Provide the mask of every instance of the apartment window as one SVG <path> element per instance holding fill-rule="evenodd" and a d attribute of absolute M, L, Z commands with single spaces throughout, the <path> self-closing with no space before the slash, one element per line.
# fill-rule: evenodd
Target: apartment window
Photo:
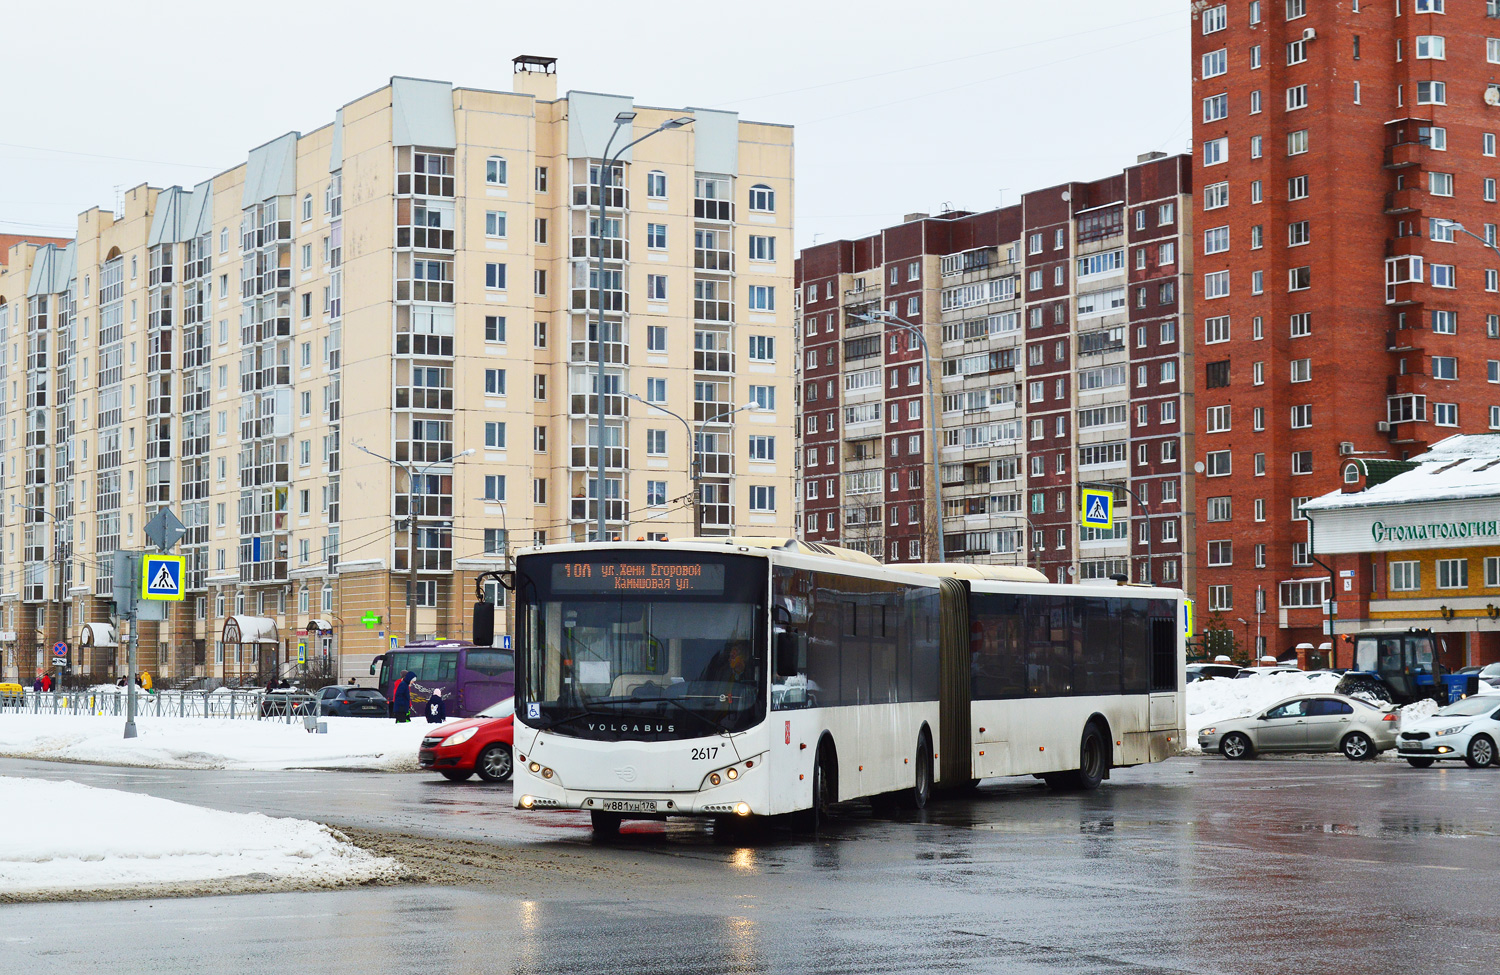
<path fill-rule="evenodd" d="M 1483 154 L 1486 156 L 1496 156 L 1496 137 L 1494 133 L 1483 133 Z M 1500 39 L 1491 39 L 1490 42 L 1493 51 L 1493 45 L 1500 43 Z"/>
<path fill-rule="evenodd" d="M 1486 177 L 1483 183 L 1483 197 L 1485 202 L 1496 202 L 1496 180 L 1492 177 Z"/>
<path fill-rule="evenodd" d="M 647 197 L 654 199 L 665 199 L 667 195 L 667 178 L 665 172 L 654 170 L 647 173 Z"/>
<path fill-rule="evenodd" d="M 775 193 L 770 187 L 763 184 L 756 184 L 750 188 L 748 205 L 750 211 L 770 213 L 775 211 Z"/>
<path fill-rule="evenodd" d="M 1232 586 L 1228 585 L 1214 585 L 1209 587 L 1209 611 L 1227 611 L 1233 609 Z"/>
<path fill-rule="evenodd" d="M 770 512 L 775 510 L 775 486 L 751 485 L 749 507 L 752 512 Z"/>
<path fill-rule="evenodd" d="M 485 391 L 487 395 L 495 395 L 502 396 L 506 394 L 506 369 L 485 369 Z"/>
<path fill-rule="evenodd" d="M 1211 344 L 1229 341 L 1230 337 L 1230 316 L 1222 316 L 1205 319 L 1205 344 Z"/>
<path fill-rule="evenodd" d="M 483 500 L 497 502 L 506 500 L 506 475 L 485 475 Z"/>
<path fill-rule="evenodd" d="M 1419 142 L 1433 149 L 1446 151 L 1446 129 L 1441 127 L 1431 127 L 1423 126 L 1418 128 Z"/>
<path fill-rule="evenodd" d="M 1456 287 L 1455 279 L 1456 274 L 1454 265 L 1440 264 L 1430 264 L 1431 274 L 1431 282 L 1434 287 L 1450 289 Z"/>
<path fill-rule="evenodd" d="M 1260 270 L 1254 270 L 1251 275 L 1251 291 L 1252 295 L 1258 295 L 1263 293 L 1264 289 L 1264 272 Z"/>
<path fill-rule="evenodd" d="M 1202 68 L 1201 77 L 1205 80 L 1225 74 L 1227 70 L 1227 49 L 1220 49 L 1203 55 L 1201 61 Z"/>
<path fill-rule="evenodd" d="M 1261 55 L 1261 46 L 1258 44 L 1250 46 L 1250 69 L 1258 69 L 1262 66 Z"/>
<path fill-rule="evenodd" d="M 1292 471 L 1293 475 L 1310 474 L 1313 470 L 1313 455 L 1312 451 L 1297 451 L 1292 453 Z"/>
<path fill-rule="evenodd" d="M 1228 205 L 1228 193 L 1229 185 L 1227 181 L 1207 185 L 1204 190 L 1204 210 L 1210 210 L 1220 208 Z"/>
<path fill-rule="evenodd" d="M 1308 103 L 1307 90 L 1306 84 L 1289 87 L 1286 91 L 1286 110 L 1291 111 L 1306 108 Z"/>
<path fill-rule="evenodd" d="M 775 262 L 775 238 L 770 236 L 752 235 L 749 238 L 749 259 L 756 261 Z"/>
<path fill-rule="evenodd" d="M 749 287 L 748 304 L 751 311 L 775 311 L 775 290 L 774 286 L 753 285 Z"/>
<path fill-rule="evenodd" d="M 1228 296 L 1230 292 L 1229 270 L 1211 272 L 1204 275 L 1205 299 L 1213 299 Z"/>
<path fill-rule="evenodd" d="M 646 438 L 647 456 L 665 456 L 667 452 L 667 431 L 663 429 L 648 429 Z"/>
<path fill-rule="evenodd" d="M 506 449 L 506 422 L 490 421 L 484 424 L 485 445 L 486 449 L 492 449 L 501 450 Z"/>
<path fill-rule="evenodd" d="M 1451 197 L 1453 193 L 1453 174 L 1434 172 L 1429 172 L 1429 192 L 1435 196 Z"/>
<path fill-rule="evenodd" d="M 1306 12 L 1306 0 L 1286 0 L 1285 4 L 1286 12 L 1286 19 L 1289 21 L 1305 16 Z"/>
<path fill-rule="evenodd" d="M 1254 453 L 1253 460 L 1253 472 L 1256 477 L 1265 476 L 1266 470 L 1265 453 Z"/>
<path fill-rule="evenodd" d="M 1258 159 L 1262 157 L 1262 137 L 1258 135 L 1251 137 L 1250 144 L 1250 157 L 1253 159 Z"/>
<path fill-rule="evenodd" d="M 651 507 L 663 507 L 667 502 L 667 481 L 649 480 L 647 484 L 647 505 Z"/>
<path fill-rule="evenodd" d="M 665 403 L 667 396 L 667 380 L 663 377 L 648 377 L 646 381 L 646 398 L 649 403 Z"/>
<path fill-rule="evenodd" d="M 1432 366 L 1432 379 L 1456 380 L 1456 357 L 1433 356 L 1431 360 Z"/>
<path fill-rule="evenodd" d="M 1231 428 L 1230 405 L 1207 407 L 1206 413 L 1207 433 L 1228 432 Z"/>
<path fill-rule="evenodd" d="M 667 227 L 663 224 L 647 223 L 647 243 L 648 249 L 663 250 L 667 248 Z"/>
<path fill-rule="evenodd" d="M 1208 565 L 1213 566 L 1227 566 L 1233 563 L 1232 551 L 1232 541 L 1226 540 L 1214 540 L 1208 542 Z"/>
<path fill-rule="evenodd" d="M 1310 289 L 1310 278 L 1311 272 L 1310 265 L 1288 269 L 1288 291 L 1295 291 Z"/>
<path fill-rule="evenodd" d="M 1203 143 L 1203 155 L 1202 159 L 1204 167 L 1221 164 L 1227 161 L 1228 149 L 1228 137 L 1222 137 L 1217 139 L 1207 140 Z"/>
<path fill-rule="evenodd" d="M 1290 381 L 1294 383 L 1306 382 L 1310 381 L 1310 358 L 1293 359 L 1290 363 Z"/>
<path fill-rule="evenodd" d="M 1224 30 L 1227 26 L 1227 4 L 1221 4 L 1202 11 L 1202 33 L 1205 35 Z"/>
<path fill-rule="evenodd" d="M 1493 588 L 1500 587 L 1500 557 L 1485 557 L 1484 564 L 1485 580 L 1484 585 L 1488 588 Z"/>
<path fill-rule="evenodd" d="M 1307 197 L 1309 188 L 1308 179 L 1306 175 L 1293 177 L 1288 179 L 1288 200 L 1299 200 Z"/>
<path fill-rule="evenodd" d="M 775 436 L 756 435 L 748 438 L 749 459 L 753 461 L 768 462 L 775 460 Z"/>
<path fill-rule="evenodd" d="M 1203 98 L 1203 122 L 1208 123 L 1224 119 L 1228 116 L 1228 97 L 1226 92 Z"/>
<path fill-rule="evenodd" d="M 506 339 L 506 316 L 491 316 L 484 317 L 484 342 L 489 343 L 504 343 Z"/>
<path fill-rule="evenodd" d="M 775 409 L 775 387 L 764 385 L 751 385 L 748 390 L 749 394 L 749 401 L 755 404 L 757 409 L 770 411 Z"/>
<path fill-rule="evenodd" d="M 508 165 L 506 160 L 498 155 L 487 158 L 486 165 L 486 183 L 492 185 L 506 185 L 508 181 Z"/>
<path fill-rule="evenodd" d="M 1310 243 L 1310 222 L 1305 220 L 1288 223 L 1288 246 L 1291 247 L 1304 245 Z"/>
<path fill-rule="evenodd" d="M 1253 515 L 1255 522 L 1265 522 L 1265 503 L 1263 498 L 1254 498 Z"/>
<path fill-rule="evenodd" d="M 1311 409 L 1311 404 L 1301 404 L 1290 407 L 1290 426 L 1294 429 L 1308 428 L 1312 426 Z"/>
<path fill-rule="evenodd" d="M 544 193 L 548 191 L 548 168 L 543 166 L 537 166 L 534 172 L 534 190 L 539 193 Z"/>
<path fill-rule="evenodd" d="M 1292 338 L 1301 337 L 1305 337 L 1311 335 L 1311 327 L 1310 325 L 1311 317 L 1310 313 L 1295 314 L 1290 316 L 1290 334 Z"/>
<path fill-rule="evenodd" d="M 1230 242 L 1230 228 L 1226 226 L 1208 229 L 1204 233 L 1204 254 L 1209 255 L 1219 253 L 1229 250 Z"/>
<path fill-rule="evenodd" d="M 1438 81 L 1418 81 L 1417 86 L 1417 101 L 1418 105 L 1446 105 L 1446 87 L 1444 82 Z"/>
<path fill-rule="evenodd" d="M 1433 411 L 1434 421 L 1437 426 L 1458 427 L 1458 404 L 1446 403 L 1433 403 Z"/>
<path fill-rule="evenodd" d="M 547 449 L 547 428 L 544 426 L 534 426 L 533 433 L 533 448 L 535 452 L 541 453 L 545 453 Z"/>
<path fill-rule="evenodd" d="M 1209 451 L 1205 456 L 1206 476 L 1212 477 L 1229 476 L 1232 472 L 1232 459 L 1230 450 Z"/>
<path fill-rule="evenodd" d="M 485 287 L 490 290 L 505 290 L 507 286 L 506 281 L 507 264 L 502 263 L 486 263 L 485 268 Z"/>
<path fill-rule="evenodd" d="M 647 300 L 652 301 L 667 301 L 667 275 L 647 274 Z"/>
<path fill-rule="evenodd" d="M 1288 133 L 1287 139 L 1288 143 L 1287 156 L 1299 155 L 1307 152 L 1309 147 L 1308 130 L 1303 129 Z"/>
<path fill-rule="evenodd" d="M 647 352 L 658 353 L 667 353 L 667 328 L 663 326 L 649 325 L 647 329 Z"/>
<path fill-rule="evenodd" d="M 1439 589 L 1464 589 L 1468 587 L 1468 559 L 1439 559 L 1436 563 Z"/>

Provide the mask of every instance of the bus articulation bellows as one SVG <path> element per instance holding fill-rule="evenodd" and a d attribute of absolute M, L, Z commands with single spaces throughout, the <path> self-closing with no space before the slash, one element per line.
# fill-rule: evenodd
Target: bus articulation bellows
<path fill-rule="evenodd" d="M 624 818 L 769 816 L 800 813 L 815 824 L 833 802 L 869 796 L 922 807 L 934 787 L 957 788 L 991 776 L 1037 775 L 1055 787 L 1094 788 L 1115 768 L 1162 760 L 1180 751 L 1184 726 L 1184 594 L 1178 590 L 1134 586 L 1049 584 L 1035 570 L 955 564 L 884 566 L 859 553 L 788 539 L 732 538 L 549 546 L 519 555 L 514 578 L 516 605 L 516 804 L 520 809 L 587 809 L 597 831 L 615 832 Z"/>

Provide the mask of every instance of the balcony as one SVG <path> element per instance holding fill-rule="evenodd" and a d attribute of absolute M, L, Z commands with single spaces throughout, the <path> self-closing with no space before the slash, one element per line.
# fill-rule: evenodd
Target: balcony
<path fill-rule="evenodd" d="M 694 403 L 694 421 L 702 423 L 728 423 L 731 414 L 736 408 L 728 402 L 699 401 Z"/>
<path fill-rule="evenodd" d="M 597 470 L 599 459 L 599 448 L 594 446 L 573 446 L 570 450 L 570 467 L 575 470 Z M 620 447 L 605 447 L 604 452 L 604 462 L 607 470 L 623 470 L 629 466 L 628 448 Z"/>
<path fill-rule="evenodd" d="M 590 417 L 597 416 L 598 406 L 598 395 L 590 394 L 571 394 L 570 399 L 570 415 L 576 417 Z M 605 417 L 616 417 L 623 416 L 625 412 L 625 396 L 617 394 L 605 394 L 604 399 Z"/>
<path fill-rule="evenodd" d="M 596 500 L 579 497 L 572 497 L 571 502 L 570 518 L 575 521 L 596 522 L 599 514 L 599 506 Z M 607 522 L 620 522 L 624 520 L 626 510 L 624 501 L 611 499 L 605 502 L 604 513 Z"/>
<path fill-rule="evenodd" d="M 454 286 L 451 281 L 408 280 L 401 279 L 396 282 L 396 301 L 409 301 L 453 303 Z"/>
<path fill-rule="evenodd" d="M 1394 145 L 1386 146 L 1384 152 L 1384 167 L 1388 169 L 1397 169 L 1409 167 L 1420 164 L 1422 151 L 1426 144 L 1419 142 L 1402 142 Z"/>
<path fill-rule="evenodd" d="M 733 220 L 733 205 L 729 200 L 694 198 L 694 219 L 706 221 L 728 222 Z"/>
<path fill-rule="evenodd" d="M 1423 192 L 1420 188 L 1409 187 L 1393 191 L 1386 195 L 1384 212 L 1388 215 L 1394 215 L 1412 212 L 1421 209 Z"/>
<path fill-rule="evenodd" d="M 707 323 L 733 323 L 733 306 L 732 302 L 725 300 L 694 299 L 694 317 L 696 321 Z"/>
<path fill-rule="evenodd" d="M 453 406 L 453 390 L 449 388 L 435 387 L 396 387 L 396 408 L 418 410 L 451 410 Z"/>
<path fill-rule="evenodd" d="M 730 374 L 734 371 L 734 354 L 726 351 L 710 351 L 694 350 L 694 369 L 698 372 Z"/>
<path fill-rule="evenodd" d="M 598 362 L 599 346 L 595 341 L 575 340 L 570 344 L 570 362 L 574 364 L 590 364 Z M 629 364 L 628 347 L 618 342 L 605 342 L 603 350 L 605 364 L 624 365 Z"/>
<path fill-rule="evenodd" d="M 629 261 L 629 242 L 622 238 L 607 237 L 602 240 L 598 237 L 576 236 L 571 238 L 571 257 L 578 258 L 599 259 L 602 245 L 602 258 L 607 261 Z"/>
<path fill-rule="evenodd" d="M 398 226 L 396 246 L 401 249 L 448 251 L 454 250 L 454 230 L 420 226 Z"/>
<path fill-rule="evenodd" d="M 572 288 L 571 293 L 571 310 L 581 312 L 598 312 L 598 290 L 584 288 Z M 628 312 L 628 297 L 624 291 L 607 290 L 603 292 L 604 312 Z"/>
<path fill-rule="evenodd" d="M 701 271 L 724 273 L 734 273 L 734 255 L 731 250 L 695 249 L 694 254 L 694 268 Z"/>
<path fill-rule="evenodd" d="M 600 200 L 600 187 L 596 184 L 572 184 L 572 205 L 576 207 L 584 206 L 597 211 Z M 623 178 L 621 173 L 617 170 L 606 193 L 606 208 L 623 209 L 628 205 L 628 190 L 621 183 Z"/>

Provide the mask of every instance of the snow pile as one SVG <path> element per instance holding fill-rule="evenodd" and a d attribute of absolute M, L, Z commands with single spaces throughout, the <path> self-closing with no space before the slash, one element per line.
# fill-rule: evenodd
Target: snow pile
<path fill-rule="evenodd" d="M 24 841 L 0 845 L 0 900 L 57 892 L 75 893 L 138 887 L 143 894 L 160 892 L 164 886 L 209 883 L 224 884 L 237 879 L 269 882 L 278 887 L 322 887 L 400 878 L 398 862 L 360 850 L 327 826 L 307 821 L 217 811 L 159 798 L 65 782 L 7 777 L 0 779 L 0 831 Z"/>
<path fill-rule="evenodd" d="M 249 770 L 316 768 L 415 770 L 420 739 L 434 726 L 418 721 L 402 724 L 382 719 L 323 717 L 328 729 L 324 735 L 307 732 L 301 719 L 264 721 L 162 717 L 136 718 L 138 738 L 123 739 L 124 718 L 114 717 L 4 713 L 0 715 L 0 756 L 6 757 L 169 768 L 211 768 Z"/>
<path fill-rule="evenodd" d="M 1198 754 L 1197 737 L 1201 729 L 1228 719 L 1246 716 L 1271 706 L 1284 699 L 1302 694 L 1334 692 L 1340 680 L 1338 675 L 1283 672 L 1239 678 L 1214 678 L 1190 682 L 1186 687 L 1187 732 L 1184 752 Z"/>
<path fill-rule="evenodd" d="M 1421 720 L 1434 714 L 1438 711 L 1440 706 L 1434 701 L 1430 699 L 1425 699 L 1406 705 L 1400 709 L 1400 726 L 1408 727 L 1415 722 Z"/>

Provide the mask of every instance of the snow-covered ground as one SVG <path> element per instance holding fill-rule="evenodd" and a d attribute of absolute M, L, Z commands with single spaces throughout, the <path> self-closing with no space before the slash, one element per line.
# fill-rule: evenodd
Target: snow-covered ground
<path fill-rule="evenodd" d="M 325 717 L 327 734 L 307 733 L 300 718 L 292 722 L 163 717 L 137 718 L 138 738 L 123 739 L 124 718 L 81 715 L 16 714 L 0 712 L 0 756 L 8 757 L 170 768 L 211 768 L 253 770 L 312 768 L 415 770 L 419 741 L 433 726 L 420 721 L 400 724 L 384 719 Z"/>
<path fill-rule="evenodd" d="M 324 887 L 400 878 L 401 868 L 395 860 L 375 856 L 353 845 L 329 827 L 302 820 L 217 811 L 150 796 L 39 779 L 0 777 L 0 833 L 20 841 L 0 845 L 0 899 L 27 899 L 43 895 L 85 896 L 103 891 L 138 891 L 143 894 L 169 893 L 186 885 L 215 884 L 215 889 L 233 890 L 237 881 L 275 888 Z"/>
<path fill-rule="evenodd" d="M 1198 754 L 1197 737 L 1201 728 L 1232 718 L 1242 717 L 1271 706 L 1286 698 L 1307 693 L 1333 693 L 1341 678 L 1333 674 L 1277 673 L 1230 679 L 1219 678 L 1190 682 L 1186 688 L 1187 730 L 1185 752 Z M 1401 721 L 1407 724 L 1436 712 L 1437 706 L 1433 701 L 1418 701 L 1401 709 Z"/>

